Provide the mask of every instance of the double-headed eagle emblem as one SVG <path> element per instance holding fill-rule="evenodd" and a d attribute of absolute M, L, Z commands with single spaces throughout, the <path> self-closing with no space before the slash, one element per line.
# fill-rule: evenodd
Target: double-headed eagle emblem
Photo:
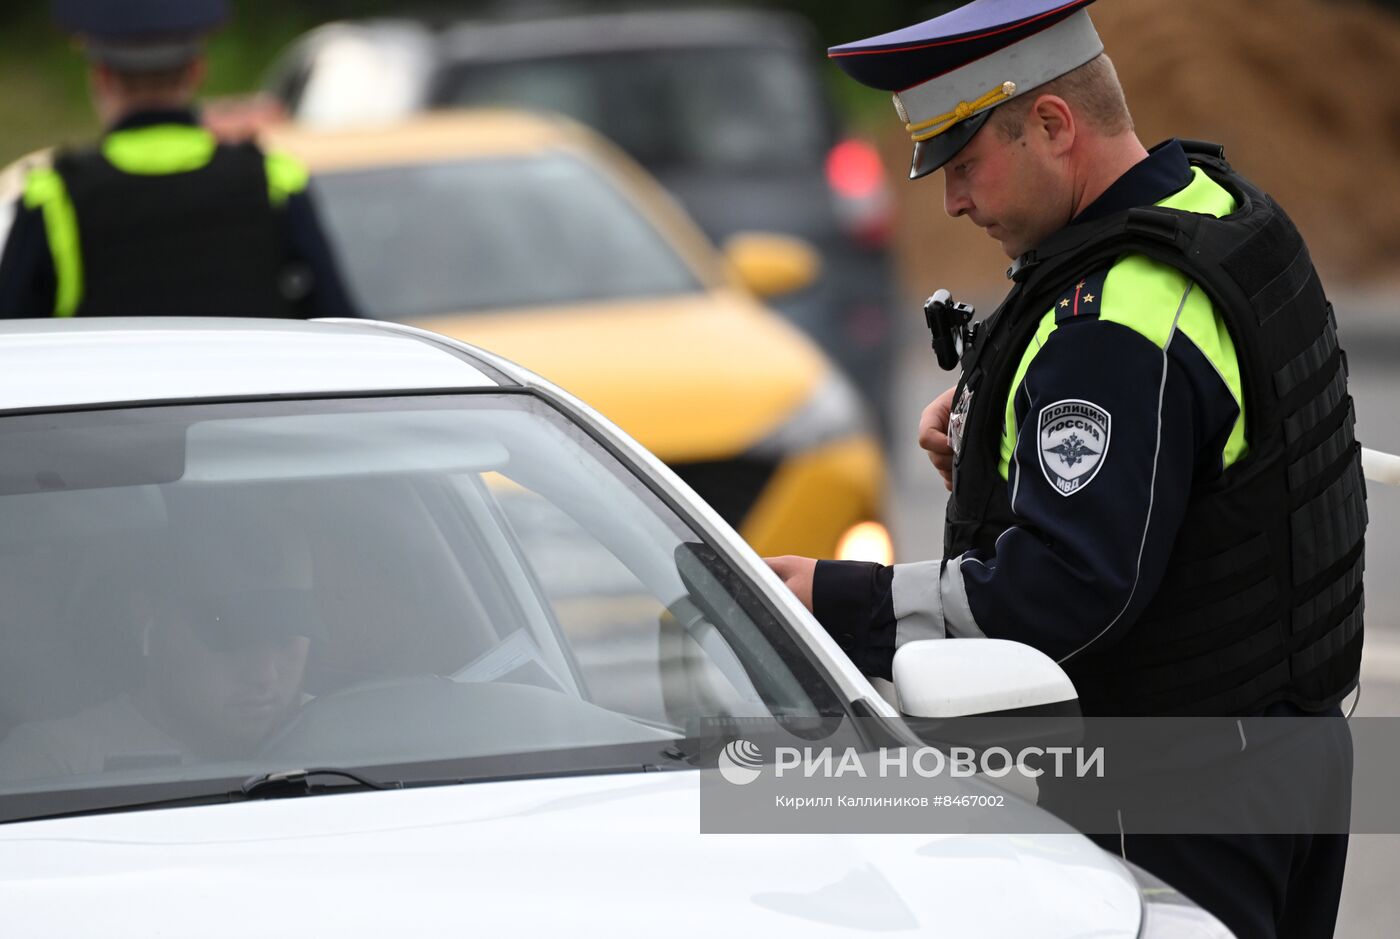
<path fill-rule="evenodd" d="M 1066 467 L 1071 467 L 1083 461 L 1086 456 L 1097 456 L 1100 452 L 1089 448 L 1078 435 L 1073 433 L 1054 447 L 1045 448 L 1045 452 L 1056 454 Z"/>

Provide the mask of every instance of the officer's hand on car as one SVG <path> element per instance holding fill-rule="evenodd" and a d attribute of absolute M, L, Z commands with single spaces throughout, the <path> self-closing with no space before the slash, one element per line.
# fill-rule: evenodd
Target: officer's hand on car
<path fill-rule="evenodd" d="M 763 559 L 810 612 L 813 610 L 813 585 L 814 573 L 817 562 L 815 559 L 795 556 L 785 556 Z"/>
<path fill-rule="evenodd" d="M 926 407 L 920 419 L 919 432 L 919 444 L 928 454 L 930 461 L 944 479 L 946 488 L 951 491 L 952 487 L 953 451 L 949 441 L 948 430 L 955 388 L 950 388 Z"/>

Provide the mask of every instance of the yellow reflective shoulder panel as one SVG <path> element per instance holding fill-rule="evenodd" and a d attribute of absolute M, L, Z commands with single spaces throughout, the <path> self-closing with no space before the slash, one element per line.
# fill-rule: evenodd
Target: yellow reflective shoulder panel
<path fill-rule="evenodd" d="M 1177 270 L 1139 255 L 1123 258 L 1110 270 L 1104 291 L 1104 305 L 1100 319 L 1117 322 L 1140 333 L 1160 348 L 1165 348 L 1174 329 L 1185 335 L 1212 365 L 1235 399 L 1239 413 L 1223 454 L 1225 468 L 1243 458 L 1247 448 L 1244 434 L 1245 420 L 1242 381 L 1234 343 L 1222 318 L 1217 314 L 1209 297 Z"/>
<path fill-rule="evenodd" d="M 134 175 L 167 175 L 198 170 L 209 163 L 217 147 L 217 141 L 213 134 L 201 127 L 170 124 L 113 132 L 102 140 L 102 154 L 117 170 Z"/>
<path fill-rule="evenodd" d="M 37 167 L 28 173 L 24 182 L 23 199 L 26 208 L 31 210 L 38 209 L 57 198 L 66 198 L 66 188 L 59 174 L 51 167 Z"/>
<path fill-rule="evenodd" d="M 1223 452 L 1224 466 L 1228 468 L 1244 456 L 1248 449 L 1245 437 L 1245 409 L 1238 357 L 1228 329 L 1207 295 L 1200 288 L 1187 291 L 1191 281 L 1174 268 L 1136 255 L 1121 259 L 1109 272 L 1101 318 L 1125 324 L 1165 349 L 1173 327 L 1183 333 L 1215 368 L 1237 403 L 1239 414 Z M 1236 211 L 1238 205 L 1230 193 L 1195 166 L 1191 184 L 1157 204 L 1163 207 L 1221 217 Z"/>
<path fill-rule="evenodd" d="M 1234 464 L 1247 453 L 1243 393 L 1237 354 L 1227 327 L 1204 292 L 1190 287 L 1190 279 L 1174 268 L 1139 255 L 1128 255 L 1118 260 L 1108 271 L 1098 317 L 1134 330 L 1160 348 L 1165 348 L 1174 328 L 1186 335 L 1210 362 L 1235 398 L 1240 412 L 1223 452 L 1225 468 Z M 1190 184 L 1157 205 L 1221 218 L 1239 208 L 1231 194 L 1197 167 Z M 1044 317 L 1014 376 L 1007 401 L 999 467 L 1003 479 L 1009 478 L 1009 467 L 1017 438 L 1014 404 L 1016 394 L 1035 355 L 1057 326 L 1054 309 Z"/>
<path fill-rule="evenodd" d="M 28 209 L 42 211 L 47 239 L 55 268 L 56 284 L 54 316 L 71 318 L 75 313 L 82 298 L 83 278 L 82 263 L 76 214 L 62 177 L 53 167 L 40 167 L 31 171 L 26 180 L 23 202 Z"/>
<path fill-rule="evenodd" d="M 1156 204 L 1161 207 L 1209 215 L 1219 218 L 1230 214 L 1238 209 L 1238 205 L 1229 191 L 1215 182 L 1199 167 L 1192 167 L 1193 179 L 1186 187 Z"/>
<path fill-rule="evenodd" d="M 274 152 L 266 155 L 266 172 L 269 188 L 269 198 L 272 205 L 279 207 L 285 204 L 288 198 L 305 190 L 309 182 L 309 174 L 305 166 L 296 159 L 287 154 Z"/>

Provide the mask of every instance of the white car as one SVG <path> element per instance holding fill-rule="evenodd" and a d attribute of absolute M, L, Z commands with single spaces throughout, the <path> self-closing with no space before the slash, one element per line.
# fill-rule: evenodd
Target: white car
<path fill-rule="evenodd" d="M 896 930 L 972 936 L 1215 937 L 1227 931 L 1187 900 L 1071 832 L 1040 835 L 719 835 L 700 833 L 701 773 L 685 755 L 685 727 L 710 717 L 805 719 L 869 714 L 890 739 L 912 741 L 908 727 L 735 533 L 658 461 L 577 400 L 504 360 L 433 334 L 388 323 L 137 319 L 11 322 L 0 327 L 0 917 L 6 936 L 493 935 L 821 936 Z M 1010 708 L 1063 694 L 1063 675 L 1015 664 L 994 687 L 939 683 L 939 642 L 908 645 L 926 665 L 894 690 L 910 712 L 927 715 Z M 990 640 L 965 640 L 957 668 L 1023 660 Z M 1044 812 L 1011 798 L 1031 830 L 1046 830 Z M 709 578 L 685 570 L 702 545 Z"/>

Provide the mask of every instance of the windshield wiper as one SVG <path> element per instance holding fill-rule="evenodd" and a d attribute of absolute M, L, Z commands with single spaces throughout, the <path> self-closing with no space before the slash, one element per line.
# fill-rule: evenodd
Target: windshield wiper
<path fill-rule="evenodd" d="M 294 769 L 254 775 L 245 780 L 240 791 L 245 798 L 277 798 L 307 795 L 313 792 L 311 777 L 330 776 L 351 780 L 359 788 L 375 790 L 403 789 L 403 783 L 399 781 L 382 783 L 355 772 L 339 768 L 321 767 L 323 768 Z M 337 786 L 336 791 L 355 787 Z"/>
<path fill-rule="evenodd" d="M 647 746 L 641 759 L 612 754 L 577 766 L 559 767 L 554 754 L 541 753 L 536 756 L 550 758 L 548 765 L 520 765 L 522 754 L 512 754 L 491 760 L 498 765 L 466 774 L 459 772 L 426 772 L 421 764 L 388 769 L 405 779 L 382 782 L 352 770 L 328 767 L 286 770 L 253 775 L 241 783 L 225 778 L 202 783 L 176 782 L 116 787 L 82 793 L 87 804 L 54 808 L 55 792 L 0 794 L 0 824 L 124 812 L 233 803 L 266 799 L 351 792 L 362 790 L 394 790 L 451 786 L 484 782 L 571 776 L 687 769 L 696 767 L 688 744 L 678 740 L 660 750 Z M 342 778 L 348 782 L 340 785 L 313 784 L 314 777 Z M 629 754 L 636 754 L 635 745 L 625 745 Z"/>
<path fill-rule="evenodd" d="M 405 788 L 401 781 L 382 783 L 355 772 L 337 768 L 310 768 L 260 774 L 247 778 L 239 788 L 207 788 L 189 792 L 189 783 L 165 783 L 149 787 L 155 792 L 175 792 L 154 798 L 132 798 L 146 787 L 118 787 L 93 794 L 91 804 L 54 811 L 51 806 L 55 793 L 19 793 L 0 796 L 0 824 L 112 813 L 235 803 L 245 801 L 362 790 L 392 790 Z M 318 776 L 340 777 L 349 780 L 351 784 L 332 786 L 312 786 L 311 779 Z"/>

